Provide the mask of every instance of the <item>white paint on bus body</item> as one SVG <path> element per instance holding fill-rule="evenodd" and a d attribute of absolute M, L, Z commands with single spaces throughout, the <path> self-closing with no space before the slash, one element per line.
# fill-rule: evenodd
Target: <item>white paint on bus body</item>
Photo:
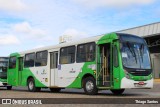
<path fill-rule="evenodd" d="M 153 79 L 145 81 L 143 81 L 144 83 L 144 85 L 137 86 L 134 84 L 137 84 L 142 81 L 136 81 L 129 79 L 128 80 L 125 76 L 123 79 L 122 77 L 121 84 L 121 88 L 153 88 Z"/>
<path fill-rule="evenodd" d="M 57 65 L 62 67 L 60 69 L 56 68 L 58 69 L 50 69 L 50 67 L 48 66 L 37 67 L 33 67 L 29 68 L 30 70 L 36 78 L 37 79 L 43 84 L 48 87 L 66 87 L 68 86 L 76 79 L 80 72 L 82 72 L 82 68 L 84 64 L 85 63 L 74 63 L 70 64 L 67 64 Z M 47 78 L 47 82 L 46 80 Z"/>

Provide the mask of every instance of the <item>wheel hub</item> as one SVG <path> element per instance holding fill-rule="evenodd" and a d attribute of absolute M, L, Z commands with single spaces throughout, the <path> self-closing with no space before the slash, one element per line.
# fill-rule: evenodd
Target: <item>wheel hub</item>
<path fill-rule="evenodd" d="M 29 83 L 29 89 L 32 90 L 34 86 L 33 82 L 31 80 Z"/>
<path fill-rule="evenodd" d="M 94 86 L 93 82 L 92 81 L 88 81 L 86 84 L 86 89 L 89 93 L 90 92 L 93 90 Z"/>

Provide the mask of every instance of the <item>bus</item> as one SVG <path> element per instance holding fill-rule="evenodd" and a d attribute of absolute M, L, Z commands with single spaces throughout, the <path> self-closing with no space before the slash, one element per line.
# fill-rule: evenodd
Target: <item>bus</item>
<path fill-rule="evenodd" d="M 13 87 L 9 85 L 7 83 L 7 70 L 8 62 L 9 58 L 7 57 L 0 57 L 0 87 L 7 87 L 8 91 L 9 90 Z"/>
<path fill-rule="evenodd" d="M 76 41 L 72 41 L 67 43 L 62 43 L 54 46 L 50 46 L 21 52 L 18 52 L 10 54 L 8 70 L 8 84 L 15 86 L 27 86 L 29 91 L 32 92 L 40 91 L 42 87 L 43 88 L 49 88 L 53 92 L 58 92 L 62 89 L 67 88 L 75 88 L 79 89 L 83 88 L 85 93 L 91 95 L 97 94 L 99 90 L 110 90 L 114 94 L 122 94 L 126 88 L 127 89 L 138 88 L 149 89 L 153 87 L 153 79 L 150 58 L 149 50 L 145 41 L 143 38 L 134 35 L 119 33 L 110 33 L 102 35 L 91 37 Z"/>

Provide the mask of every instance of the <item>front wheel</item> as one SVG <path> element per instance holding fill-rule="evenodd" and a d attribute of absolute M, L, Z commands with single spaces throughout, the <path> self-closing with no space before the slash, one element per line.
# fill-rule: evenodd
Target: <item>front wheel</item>
<path fill-rule="evenodd" d="M 96 82 L 94 78 L 92 77 L 86 77 L 88 78 L 84 78 L 83 83 L 83 88 L 86 94 L 90 95 L 94 95 L 98 93 L 98 90 L 96 86 Z"/>
<path fill-rule="evenodd" d="M 35 84 L 35 82 L 33 78 L 30 78 L 28 81 L 28 90 L 31 92 L 37 92 L 41 90 L 41 88 L 40 87 L 36 87 Z"/>
<path fill-rule="evenodd" d="M 7 90 L 11 90 L 12 88 L 12 86 L 7 86 Z"/>
<path fill-rule="evenodd" d="M 111 92 L 116 95 L 121 95 L 124 91 L 126 89 L 111 89 Z"/>

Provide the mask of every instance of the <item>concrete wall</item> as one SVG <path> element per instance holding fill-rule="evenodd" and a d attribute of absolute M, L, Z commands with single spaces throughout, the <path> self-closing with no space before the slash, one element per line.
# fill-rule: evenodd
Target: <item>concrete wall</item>
<path fill-rule="evenodd" d="M 132 28 L 124 30 L 118 31 L 120 33 L 125 33 L 137 35 L 143 37 L 154 36 L 152 35 L 160 34 L 160 22 L 155 23 L 142 26 Z"/>
<path fill-rule="evenodd" d="M 160 78 L 160 54 L 159 53 L 157 54 L 156 52 L 155 54 L 151 54 L 151 60 L 152 64 L 153 74 L 154 78 Z"/>

